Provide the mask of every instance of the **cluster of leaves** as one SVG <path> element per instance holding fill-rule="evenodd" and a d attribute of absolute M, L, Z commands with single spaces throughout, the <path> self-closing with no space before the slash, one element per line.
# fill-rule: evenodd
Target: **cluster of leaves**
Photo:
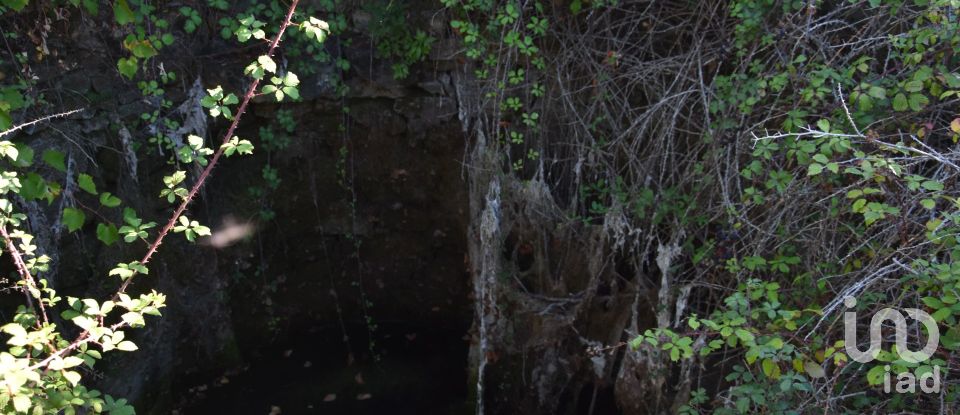
<path fill-rule="evenodd" d="M 708 319 L 689 318 L 690 334 L 657 329 L 640 335 L 633 344 L 668 353 L 672 360 L 690 358 L 699 352 L 707 359 L 718 350 L 741 352 L 742 360 L 726 378 L 730 388 L 720 393 L 726 403 L 714 409 L 722 413 L 791 412 L 811 401 L 848 411 L 909 409 L 908 401 L 893 395 L 830 397 L 879 387 L 889 365 L 893 373 L 912 372 L 918 377 L 937 366 L 949 371 L 952 363 L 938 356 L 920 364 L 902 361 L 895 348 L 881 350 L 872 364 L 847 363 L 842 334 L 834 326 L 823 333 L 821 320 L 839 317 L 827 303 L 858 280 L 895 271 L 905 273 L 896 286 L 873 287 L 887 294 L 862 293 L 857 311 L 864 317 L 885 306 L 923 308 L 933 315 L 943 334 L 940 349 L 950 354 L 958 350 L 958 295 L 955 275 L 959 229 L 954 225 L 959 207 L 954 182 L 958 169 L 948 147 L 957 142 L 960 122 L 955 111 L 960 85 L 957 21 L 950 16 L 958 5 L 956 1 L 890 1 L 852 2 L 832 5 L 758 0 L 733 1 L 729 10 L 735 21 L 735 53 L 742 61 L 715 78 L 709 108 L 712 120 L 706 140 L 748 138 L 749 148 L 740 158 L 736 177 L 740 197 L 724 207 L 735 230 L 743 233 L 746 227 L 771 229 L 772 234 L 758 238 L 780 249 L 767 255 L 735 255 L 726 261 L 725 271 L 743 282 Z M 869 47 L 857 48 L 838 59 L 805 54 L 803 49 L 784 55 L 790 35 L 770 28 L 801 15 L 856 19 L 863 12 L 885 21 L 884 34 Z M 782 283 L 790 285 L 795 309 L 787 310 L 773 294 Z M 960 397 L 955 385 L 945 385 L 944 402 L 956 402 Z M 741 239 L 736 245 L 754 252 L 770 252 Z M 694 396 L 687 408 L 707 408 L 705 401 Z M 806 238 L 816 241 L 804 248 L 790 246 Z M 786 334 L 800 328 L 804 342 Z M 829 251 L 815 244 L 831 240 Z M 848 39 L 820 39 L 840 43 Z M 747 136 L 744 131 L 765 131 Z"/>
<path fill-rule="evenodd" d="M 378 57 L 395 60 L 392 66 L 393 74 L 396 79 L 403 79 L 408 76 L 410 66 L 425 59 L 429 54 L 435 39 L 422 30 L 412 31 L 405 4 L 384 0 L 364 2 L 362 8 L 371 15 L 369 30 L 370 35 L 377 48 Z"/>
<path fill-rule="evenodd" d="M 524 166 L 539 162 L 541 155 L 540 143 L 532 139 L 540 134 L 540 113 L 546 88 L 546 61 L 538 45 L 546 36 L 549 25 L 545 5 L 540 2 L 525 3 L 510 1 L 500 3 L 480 0 L 460 1 L 443 0 L 443 4 L 450 9 L 455 18 L 450 23 L 451 27 L 463 40 L 467 57 L 479 63 L 474 75 L 478 78 L 493 83 L 496 87 L 486 93 L 486 98 L 496 102 L 495 109 L 497 117 L 502 119 L 502 128 L 495 131 L 501 144 L 508 148 L 511 160 L 510 165 L 513 171 L 519 172 L 535 170 Z"/>

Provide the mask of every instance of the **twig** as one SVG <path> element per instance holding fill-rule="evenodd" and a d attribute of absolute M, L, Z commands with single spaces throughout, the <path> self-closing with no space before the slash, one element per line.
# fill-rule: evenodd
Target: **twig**
<path fill-rule="evenodd" d="M 0 226 L 0 232 L 7 248 L 11 255 L 18 273 L 22 279 L 27 285 L 27 297 L 28 305 L 33 306 L 30 290 L 36 290 L 37 286 L 35 281 L 24 261 L 21 254 L 15 245 L 7 231 L 5 225 Z M 38 302 L 39 309 L 44 323 L 48 323 L 48 317 L 41 297 Z"/>
<path fill-rule="evenodd" d="M 56 114 L 53 114 L 42 117 L 26 123 L 20 124 L 0 133 L 0 137 L 3 137 L 12 133 L 19 130 L 27 127 L 50 119 L 64 117 L 71 115 L 78 112 L 84 111 L 83 107 L 73 110 Z"/>
<path fill-rule="evenodd" d="M 846 116 L 850 124 L 858 136 L 863 136 L 863 135 L 857 126 L 852 117 L 848 107 L 844 99 L 841 85 L 837 83 L 838 97 L 840 100 Z"/>

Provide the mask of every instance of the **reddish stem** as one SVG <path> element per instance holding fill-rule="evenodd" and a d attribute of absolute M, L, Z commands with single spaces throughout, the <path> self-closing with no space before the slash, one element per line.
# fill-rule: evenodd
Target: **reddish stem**
<path fill-rule="evenodd" d="M 18 273 L 27 285 L 28 291 L 26 292 L 28 304 L 32 309 L 33 303 L 29 289 L 37 289 L 36 283 L 24 261 L 19 251 L 12 240 L 7 231 L 5 225 L 0 226 L 0 236 L 2 236 L 6 246 L 12 257 Z M 48 323 L 48 317 L 43 303 L 42 298 L 38 300 L 38 304 L 41 314 L 44 323 Z"/>

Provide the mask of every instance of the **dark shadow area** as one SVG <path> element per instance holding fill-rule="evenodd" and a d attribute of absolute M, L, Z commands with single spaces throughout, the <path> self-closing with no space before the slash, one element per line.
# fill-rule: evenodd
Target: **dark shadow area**
<path fill-rule="evenodd" d="M 260 414 L 277 413 L 277 408 L 284 414 L 464 414 L 473 411 L 466 404 L 468 390 L 466 373 L 467 345 L 461 338 L 462 334 L 399 323 L 382 323 L 377 333 L 376 346 L 372 351 L 366 348 L 367 332 L 365 325 L 347 327 L 354 351 L 350 351 L 344 341 L 342 328 L 303 325 L 289 332 L 287 336 L 246 359 L 250 364 L 235 373 L 218 377 L 195 377 L 196 384 L 184 381 L 185 397 L 189 400 L 179 409 L 180 414 Z"/>

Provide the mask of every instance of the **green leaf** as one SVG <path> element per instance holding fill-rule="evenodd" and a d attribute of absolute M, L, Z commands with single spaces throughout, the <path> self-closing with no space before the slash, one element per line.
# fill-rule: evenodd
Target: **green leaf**
<path fill-rule="evenodd" d="M 69 356 L 63 359 L 64 363 L 64 368 L 70 368 L 78 366 L 82 364 L 83 364 L 83 359 L 79 357 L 73 356 Z"/>
<path fill-rule="evenodd" d="M 300 98 L 298 89 L 294 87 L 283 87 L 282 89 L 284 93 L 294 100 L 299 100 L 299 97 Z"/>
<path fill-rule="evenodd" d="M 138 40 L 131 35 L 124 41 L 124 46 L 133 53 L 136 58 L 147 59 L 157 55 L 158 53 L 155 47 L 148 40 Z"/>
<path fill-rule="evenodd" d="M 99 200 L 102 205 L 108 207 L 115 207 L 119 206 L 122 202 L 120 199 L 113 195 L 109 192 L 105 192 L 100 194 Z"/>
<path fill-rule="evenodd" d="M 944 321 L 948 317 L 952 314 L 952 309 L 948 307 L 945 307 L 938 310 L 932 314 L 932 317 L 935 321 L 940 322 Z"/>
<path fill-rule="evenodd" d="M 15 395 L 13 398 L 14 409 L 18 412 L 26 413 L 29 410 L 31 403 L 30 397 L 26 395 Z"/>
<path fill-rule="evenodd" d="M 117 227 L 113 224 L 109 224 L 99 223 L 97 227 L 97 238 L 106 245 L 111 246 L 119 240 L 119 235 Z"/>
<path fill-rule="evenodd" d="M 188 146 L 194 150 L 198 150 L 202 148 L 203 148 L 204 141 L 203 138 L 196 135 L 189 135 L 188 138 Z"/>
<path fill-rule="evenodd" d="M 135 312 L 127 312 L 121 316 L 122 320 L 128 324 L 132 327 L 142 327 L 145 323 L 142 314 Z"/>
<path fill-rule="evenodd" d="M 763 373 L 769 378 L 774 379 L 779 378 L 781 373 L 780 367 L 771 359 L 767 358 L 762 361 L 761 365 Z"/>
<path fill-rule="evenodd" d="M 124 76 L 129 79 L 133 79 L 138 69 L 138 59 L 133 56 L 126 58 L 120 58 L 117 63 L 117 67 L 120 73 Z"/>
<path fill-rule="evenodd" d="M 254 147 L 250 141 L 244 139 L 240 139 L 234 135 L 228 142 L 221 145 L 221 147 L 224 151 L 224 154 L 228 157 L 232 156 L 234 153 L 243 154 L 252 154 Z"/>
<path fill-rule="evenodd" d="M 810 361 L 806 361 L 803 365 L 804 371 L 812 378 L 822 378 L 826 377 L 826 372 L 822 366 L 814 362 Z"/>
<path fill-rule="evenodd" d="M 275 62 L 268 55 L 262 55 L 258 57 L 257 61 L 264 70 L 271 73 L 276 73 L 277 66 Z"/>
<path fill-rule="evenodd" d="M 944 303 L 938 298 L 934 297 L 926 297 L 922 299 L 922 302 L 929 307 L 935 309 L 939 309 L 944 307 Z"/>
<path fill-rule="evenodd" d="M 853 212 L 859 213 L 863 212 L 864 207 L 867 203 L 867 199 L 858 199 L 853 203 L 851 208 Z"/>
<path fill-rule="evenodd" d="M 323 43 L 330 30 L 329 25 L 327 22 L 320 20 L 314 17 L 309 17 L 308 20 L 301 23 L 301 29 L 310 37 L 314 37 L 318 43 Z"/>
<path fill-rule="evenodd" d="M 81 189 L 90 194 L 94 195 L 98 194 L 96 187 L 91 176 L 86 174 L 81 173 L 78 177 L 78 185 Z"/>
<path fill-rule="evenodd" d="M 818 163 L 811 163 L 808 168 L 808 172 L 807 174 L 808 176 L 812 176 L 817 175 L 821 173 L 823 169 L 823 165 L 822 165 Z"/>
<path fill-rule="evenodd" d="M 96 17 L 99 13 L 99 2 L 96 0 L 83 0 L 83 5 L 87 12 Z"/>
<path fill-rule="evenodd" d="M 924 181 L 921 185 L 924 189 L 931 191 L 942 191 L 944 188 L 943 184 L 937 181 L 931 180 L 926 180 L 928 181 Z"/>
<path fill-rule="evenodd" d="M 115 19 L 118 24 L 123 25 L 135 22 L 135 15 L 129 6 L 127 0 L 117 0 L 114 4 L 114 15 Z"/>
<path fill-rule="evenodd" d="M 919 92 L 923 90 L 923 83 L 919 81 L 913 80 L 915 81 L 909 81 L 904 84 L 904 89 L 908 92 L 913 92 L 911 93 Z"/>
<path fill-rule="evenodd" d="M 22 186 L 19 194 L 27 201 L 33 201 L 44 197 L 47 192 L 47 185 L 43 178 L 39 174 L 33 173 L 29 173 L 21 179 L 21 184 Z"/>
<path fill-rule="evenodd" d="M 28 167 L 32 165 L 34 156 L 34 150 L 30 146 L 23 144 L 16 144 L 15 147 L 19 154 L 16 160 L 13 164 L 18 167 Z"/>
<path fill-rule="evenodd" d="M 123 215 L 124 221 L 128 224 L 132 226 L 139 226 L 142 221 L 138 217 L 135 210 L 128 207 L 123 209 Z"/>
<path fill-rule="evenodd" d="M 904 111 L 908 108 L 908 104 L 906 96 L 902 93 L 898 93 L 893 100 L 893 109 L 896 111 Z"/>
<path fill-rule="evenodd" d="M 122 341 L 115 346 L 118 350 L 131 352 L 134 351 L 138 350 L 138 348 L 133 342 L 129 341 Z"/>
<path fill-rule="evenodd" d="M 73 232 L 81 228 L 85 221 L 85 214 L 81 211 L 77 209 L 73 208 L 66 208 L 63 210 L 62 219 L 63 223 L 67 226 L 69 232 Z"/>
<path fill-rule="evenodd" d="M 19 152 L 16 146 L 12 142 L 8 141 L 0 141 L 0 153 L 15 162 L 19 156 Z"/>
<path fill-rule="evenodd" d="M 173 188 L 180 183 L 186 178 L 186 171 L 175 171 L 171 176 L 167 176 L 163 177 L 163 181 L 165 185 L 169 188 Z"/>
<path fill-rule="evenodd" d="M 772 338 L 767 344 L 777 350 L 778 350 L 782 349 L 784 345 L 784 341 L 781 338 L 777 337 Z"/>
<path fill-rule="evenodd" d="M 64 371 L 62 374 L 67 381 L 71 383 L 72 387 L 78 385 L 81 380 L 81 376 L 80 373 L 73 371 Z"/>
<path fill-rule="evenodd" d="M 282 80 L 283 85 L 289 87 L 299 86 L 300 81 L 298 77 L 295 73 L 291 72 L 287 72 L 284 76 Z"/>
<path fill-rule="evenodd" d="M 29 0 L 2 0 L 0 2 L 3 6 L 11 9 L 18 12 L 24 8 L 29 2 Z"/>
<path fill-rule="evenodd" d="M 878 385 L 883 382 L 883 378 L 886 372 L 883 365 L 877 365 L 872 368 L 867 372 L 866 376 L 867 380 L 870 385 Z"/>
<path fill-rule="evenodd" d="M 9 129 L 12 125 L 12 119 L 9 110 L 5 110 L 0 107 L 0 132 Z"/>
<path fill-rule="evenodd" d="M 868 94 L 872 97 L 878 99 L 885 99 L 886 97 L 886 91 L 884 88 L 877 86 L 871 86 L 868 91 Z"/>
<path fill-rule="evenodd" d="M 922 199 L 920 202 L 921 206 L 925 208 L 926 209 L 931 210 L 935 208 L 936 204 L 936 202 L 932 199 L 926 198 L 928 199 Z"/>
<path fill-rule="evenodd" d="M 97 321 L 89 317 L 82 315 L 78 315 L 70 320 L 79 327 L 85 330 L 89 330 L 98 326 Z"/>
<path fill-rule="evenodd" d="M 830 124 L 829 120 L 825 119 L 822 119 L 817 122 L 817 125 L 820 130 L 821 131 L 826 132 L 830 132 Z"/>
<path fill-rule="evenodd" d="M 231 93 L 224 97 L 223 99 L 223 103 L 225 107 L 223 110 L 224 113 L 229 114 L 229 108 L 226 108 L 226 106 L 236 104 L 238 103 L 238 99 L 235 94 Z"/>
<path fill-rule="evenodd" d="M 920 112 L 925 106 L 929 104 L 929 100 L 924 94 L 914 93 L 909 95 L 909 108 L 915 112 Z"/>
<path fill-rule="evenodd" d="M 9 334 L 13 337 L 27 337 L 27 332 L 20 324 L 16 323 L 9 323 L 0 328 L 4 332 Z"/>
<path fill-rule="evenodd" d="M 42 155 L 42 160 L 47 164 L 57 170 L 64 173 L 66 172 L 65 158 L 65 154 L 59 151 L 50 149 L 51 150 L 45 150 Z"/>
<path fill-rule="evenodd" d="M 569 8 L 572 14 L 576 14 L 580 12 L 582 8 L 582 0 L 574 0 L 570 3 Z"/>
<path fill-rule="evenodd" d="M 108 275 L 112 276 L 115 275 L 120 276 L 121 280 L 125 280 L 130 278 L 135 275 L 134 271 L 127 268 L 118 267 L 111 270 Z M 126 264 L 120 264 L 122 266 Z"/>

